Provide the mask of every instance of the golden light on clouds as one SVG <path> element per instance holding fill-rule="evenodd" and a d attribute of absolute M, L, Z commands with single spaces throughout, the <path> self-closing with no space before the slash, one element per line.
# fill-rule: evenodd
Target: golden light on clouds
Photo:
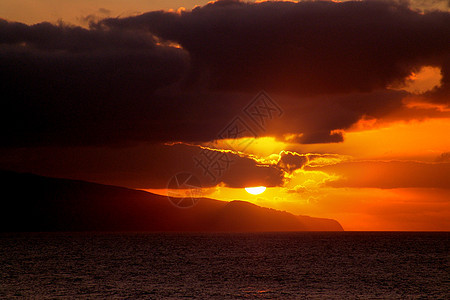
<path fill-rule="evenodd" d="M 246 137 L 235 139 L 222 139 L 214 141 L 214 143 L 208 143 L 204 145 L 212 148 L 230 150 L 236 151 L 244 153 L 251 155 L 256 155 L 260 157 L 269 157 L 273 154 L 277 154 L 284 150 L 288 147 L 288 144 L 277 140 L 273 137 L 267 136 L 260 137 Z"/>
<path fill-rule="evenodd" d="M 448 205 L 443 199 L 448 195 L 447 191 L 439 187 L 433 188 L 401 188 L 401 182 L 408 183 L 405 176 L 391 174 L 389 170 L 399 170 L 399 166 L 404 165 L 404 172 L 416 172 L 420 162 L 426 163 L 420 169 L 436 164 L 438 157 L 444 157 L 450 148 L 448 135 L 450 131 L 450 118 L 442 117 L 419 120 L 382 122 L 376 119 L 363 119 L 345 133 L 345 139 L 342 143 L 307 144 L 290 144 L 278 141 L 274 137 L 245 138 L 234 140 L 217 140 L 210 149 L 217 149 L 252 159 L 262 166 L 272 165 L 283 171 L 282 185 L 265 188 L 231 188 L 220 182 L 216 187 L 203 188 L 203 196 L 224 201 L 241 200 L 248 201 L 261 206 L 287 211 L 296 214 L 336 218 L 348 230 L 434 230 L 449 226 L 444 216 L 450 216 Z M 445 113 L 449 109 L 442 105 L 423 104 L 410 101 L 405 104 L 412 109 L 425 109 Z M 399 187 L 385 188 L 389 173 L 393 176 L 390 181 L 400 183 Z M 346 164 L 360 164 L 349 172 L 342 166 Z M 407 210 L 407 216 L 417 216 L 417 221 L 407 219 L 402 209 Z M 238 152 L 230 150 L 240 145 L 246 145 Z M 424 174 L 415 174 L 410 178 L 415 180 Z M 439 176 L 444 176 L 445 169 L 441 169 Z M 437 222 L 427 223 L 431 217 Z"/>
<path fill-rule="evenodd" d="M 305 164 L 308 168 L 300 167 L 290 172 L 285 172 L 283 186 L 268 188 L 256 198 L 244 193 L 239 189 L 230 188 L 223 185 L 211 190 L 209 197 L 228 201 L 236 199 L 242 199 L 262 206 L 289 211 L 293 213 L 326 217 L 332 216 L 340 221 L 346 230 L 435 230 L 449 225 L 444 216 L 450 215 L 447 203 L 441 199 L 448 191 L 438 189 L 422 188 L 395 188 L 333 187 L 333 183 L 343 180 L 358 180 L 356 173 L 347 178 L 339 172 L 322 171 L 319 167 L 337 165 L 346 162 L 368 160 L 383 162 L 378 168 L 390 168 L 389 161 L 395 159 L 406 162 L 413 161 L 433 162 L 444 153 L 450 150 L 450 140 L 447 135 L 450 130 L 450 117 L 441 117 L 407 121 L 394 121 L 381 123 L 375 119 L 363 119 L 345 134 L 345 140 L 341 143 L 313 144 L 287 144 L 268 137 L 254 139 L 242 154 L 252 156 L 256 161 L 286 168 L 290 166 L 281 164 L 282 157 L 288 155 L 299 158 L 305 158 Z M 427 109 L 444 113 L 449 109 L 442 105 L 422 105 L 418 102 L 408 102 L 409 108 Z M 360 170 L 359 180 L 367 179 L 369 183 L 377 178 L 373 172 L 385 172 L 376 168 L 365 168 Z M 407 215 L 417 216 L 416 223 L 413 219 L 405 220 L 403 209 L 408 210 Z M 428 223 L 430 218 L 436 218 L 436 222 Z M 428 193 L 434 194 L 430 198 L 426 198 Z"/>

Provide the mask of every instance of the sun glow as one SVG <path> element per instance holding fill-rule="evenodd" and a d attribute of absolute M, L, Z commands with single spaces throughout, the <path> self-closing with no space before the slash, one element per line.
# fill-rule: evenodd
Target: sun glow
<path fill-rule="evenodd" d="M 258 195 L 262 193 L 266 190 L 266 187 L 264 186 L 260 186 L 256 187 L 246 187 L 245 190 L 249 193 L 253 195 Z"/>

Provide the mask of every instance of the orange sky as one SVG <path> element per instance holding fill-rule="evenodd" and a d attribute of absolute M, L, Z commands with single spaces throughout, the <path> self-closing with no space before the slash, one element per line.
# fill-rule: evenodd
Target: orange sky
<path fill-rule="evenodd" d="M 122 16 L 122 17 L 134 15 L 153 10 L 163 10 L 176 9 L 183 7 L 190 9 L 197 5 L 203 5 L 209 1 L 202 0 L 198 1 L 194 0 L 149 0 L 132 0 L 128 1 L 118 0 L 81 0 L 77 1 L 67 0 L 1 0 L 0 5 L 1 17 L 13 21 L 17 21 L 32 24 L 45 21 L 51 22 L 55 22 L 59 20 L 73 24 L 82 25 L 86 25 L 82 18 L 91 15 L 95 15 L 99 17 L 110 17 Z"/>
<path fill-rule="evenodd" d="M 87 25 L 83 18 L 90 15 L 94 15 L 100 17 L 114 17 L 119 16 L 124 17 L 134 15 L 153 10 L 164 10 L 184 8 L 189 10 L 198 5 L 203 5 L 209 2 L 208 0 L 110 0 L 79 0 L 75 1 L 71 0 L 1 0 L 0 5 L 1 17 L 9 20 L 32 24 L 45 21 L 54 22 L 61 20 L 68 23 L 86 26 Z M 443 1 L 434 3 L 427 3 L 421 0 L 410 1 L 419 8 L 424 9 L 434 7 L 444 10 L 449 9 Z M 254 0 L 248 2 L 255 2 Z"/>
<path fill-rule="evenodd" d="M 448 201 L 450 197 L 450 161 L 447 155 L 445 168 L 430 171 L 426 176 L 432 176 L 431 181 L 447 180 L 447 187 L 399 187 L 387 188 L 383 186 L 385 178 L 379 178 L 375 172 L 382 172 L 392 164 L 396 169 L 395 162 L 404 162 L 406 170 L 402 174 L 382 173 L 394 181 L 404 177 L 406 182 L 412 179 L 404 174 L 418 170 L 408 162 L 421 162 L 427 166 L 433 166 L 450 147 L 450 117 L 407 122 L 397 122 L 380 127 L 348 132 L 344 143 L 334 144 L 291 145 L 276 141 L 272 138 L 262 138 L 253 142 L 246 152 L 268 159 L 276 160 L 279 152 L 285 149 L 307 153 L 332 153 L 339 154 L 341 158 L 331 159 L 328 163 L 339 165 L 339 160 L 359 162 L 369 161 L 386 163 L 376 168 L 372 166 L 361 166 L 360 173 L 355 173 L 347 180 L 360 182 L 361 178 L 368 177 L 362 184 L 380 185 L 382 187 L 333 187 L 330 183 L 338 181 L 344 174 L 337 169 L 332 172 L 310 169 L 301 169 L 294 172 L 283 187 L 268 188 L 264 193 L 256 196 L 248 194 L 244 189 L 230 188 L 222 186 L 204 190 L 204 196 L 224 200 L 246 200 L 259 205 L 287 211 L 298 214 L 337 219 L 346 230 L 450 230 L 450 206 Z M 164 194 L 165 190 L 151 190 L 151 191 Z M 423 174 L 416 174 L 420 181 Z M 415 180 L 412 184 L 418 184 Z"/>
<path fill-rule="evenodd" d="M 338 168 L 335 172 L 310 169 L 300 169 L 289 175 L 283 187 L 270 187 L 261 195 L 251 195 L 243 189 L 229 188 L 222 185 L 204 190 L 204 196 L 224 200 L 242 199 L 264 206 L 299 214 L 336 218 L 346 230 L 432 230 L 450 230 L 450 224 L 450 156 L 442 155 L 450 150 L 450 109 L 437 105 L 422 105 L 417 99 L 411 97 L 405 100 L 412 109 L 417 108 L 440 113 L 438 118 L 423 117 L 419 119 L 389 121 L 389 117 L 384 120 L 362 120 L 344 133 L 345 138 L 343 143 L 303 144 L 292 144 L 277 140 L 272 137 L 262 137 L 253 140 L 244 152 L 257 160 L 275 163 L 279 158 L 280 152 L 287 150 L 297 153 L 326 153 L 338 156 L 324 159 L 316 164 L 337 165 L 342 162 L 372 162 L 371 166 L 363 166 L 359 173 L 348 174 L 340 173 Z M 380 183 L 384 180 L 391 182 L 408 177 L 405 181 L 412 180 L 405 173 L 418 171 L 412 163 L 422 163 L 429 167 L 444 162 L 445 168 L 431 170 L 426 176 L 432 176 L 431 181 L 444 181 L 444 187 L 413 187 L 418 182 L 413 182 L 411 187 L 396 187 L 386 188 Z M 405 84 L 394 88 L 416 94 L 423 93 L 440 85 L 441 76 L 439 68 L 424 67 L 416 73 L 412 73 Z M 364 181 L 361 187 L 333 187 L 330 183 L 338 181 L 343 178 L 349 181 Z M 393 174 L 388 167 L 400 162 L 405 164 L 406 172 L 401 174 Z M 229 149 L 226 142 L 216 141 L 215 148 Z M 377 172 L 381 172 L 388 178 L 379 178 Z M 165 194 L 165 190 L 149 190 L 158 193 Z M 423 174 L 415 174 L 420 181 Z M 377 161 L 383 165 L 377 166 Z M 373 186 L 364 187 L 364 184 Z"/>
<path fill-rule="evenodd" d="M 338 168 L 334 171 L 313 170 L 315 168 L 299 169 L 290 175 L 283 187 L 273 187 L 268 189 L 261 195 L 250 195 L 242 189 L 233 189 L 222 186 L 204 191 L 205 196 L 224 200 L 242 199 L 260 205 L 282 210 L 287 210 L 293 213 L 334 218 L 340 221 L 346 230 L 450 230 L 450 190 L 450 157 L 441 154 L 448 153 L 450 146 L 450 110 L 436 106 L 426 108 L 432 111 L 440 111 L 442 117 L 415 119 L 404 121 L 362 121 L 346 132 L 344 142 L 340 143 L 308 144 L 289 144 L 270 137 L 256 139 L 244 151 L 263 160 L 277 161 L 280 151 L 287 150 L 303 153 L 325 153 L 339 155 L 335 158 L 325 159 L 317 164 L 339 165 L 340 162 L 373 162 L 370 166 L 361 166 L 360 173 L 343 174 Z M 398 88 L 414 92 L 425 92 L 440 84 L 440 69 L 425 67 L 419 72 L 413 75 L 405 87 Z M 425 174 L 407 174 L 411 172 L 424 171 L 414 167 L 413 163 L 421 163 L 427 166 L 444 163 L 444 167 L 432 169 L 426 175 L 433 182 L 444 182 L 443 186 L 415 187 Z M 333 187 L 329 184 L 346 176 L 348 181 L 358 181 L 361 187 Z M 415 180 L 410 187 L 400 187 L 384 188 L 384 181 L 393 182 L 404 179 L 403 184 L 409 184 L 408 180 Z M 394 174 L 399 169 L 395 164 L 403 161 L 405 168 L 405 172 Z M 219 143 L 215 146 L 226 148 L 226 144 Z M 387 178 L 376 176 L 379 171 Z"/>

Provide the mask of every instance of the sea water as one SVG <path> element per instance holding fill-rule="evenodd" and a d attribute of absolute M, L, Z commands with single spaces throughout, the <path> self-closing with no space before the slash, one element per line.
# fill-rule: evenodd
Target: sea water
<path fill-rule="evenodd" d="M 199 298 L 232 299 L 236 298 L 333 299 L 413 299 L 417 298 L 450 299 L 449 233 L 367 232 L 304 232 L 300 233 L 182 233 L 6 233 L 0 234 L 0 298 L 139 298 L 160 299 Z"/>

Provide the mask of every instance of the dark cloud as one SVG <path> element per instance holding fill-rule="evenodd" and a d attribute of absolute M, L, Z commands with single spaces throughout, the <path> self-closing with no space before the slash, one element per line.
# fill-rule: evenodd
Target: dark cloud
<path fill-rule="evenodd" d="M 159 11 L 128 18 L 111 18 L 92 23 L 89 29 L 59 24 L 42 23 L 31 26 L 0 20 L 0 91 L 2 106 L 0 113 L 1 147 L 50 146 L 125 145 L 131 142 L 211 141 L 247 104 L 259 90 L 266 89 L 284 111 L 282 118 L 273 121 L 257 135 L 271 135 L 283 140 L 284 134 L 298 134 L 294 142 L 307 143 L 340 142 L 344 138 L 339 130 L 348 128 L 364 116 L 379 118 L 403 108 L 402 99 L 406 93 L 385 90 L 391 83 L 402 81 L 412 71 L 423 65 L 442 66 L 443 86 L 429 95 L 430 101 L 449 102 L 446 93 L 449 79 L 448 62 L 450 27 L 450 14 L 438 11 L 422 13 L 415 12 L 402 3 L 377 1 L 336 3 L 330 2 L 267 2 L 255 4 L 232 1 L 221 1 L 178 14 Z"/>
<path fill-rule="evenodd" d="M 3 108 L 0 113 L 2 132 L 1 146 L 49 145 L 96 144 L 114 143 L 148 138 L 147 130 L 155 130 L 150 125 L 153 117 L 159 113 L 155 109 L 162 100 L 152 96 L 157 88 L 171 84 L 179 80 L 188 64 L 188 55 L 183 51 L 176 48 L 158 45 L 153 37 L 140 32 L 108 31 L 98 31 L 45 23 L 29 26 L 23 24 L 0 21 L 0 90 Z"/>
<path fill-rule="evenodd" d="M 429 102 L 439 103 L 440 104 L 444 104 L 448 107 L 450 107 L 450 58 L 442 64 L 441 69 L 441 73 L 442 77 L 440 86 L 435 88 L 432 90 L 424 94 Z M 448 38 L 448 42 L 450 43 L 450 38 Z"/>
<path fill-rule="evenodd" d="M 11 149 L 0 149 L 0 169 L 14 170 L 20 172 L 29 172 L 47 176 L 86 180 L 99 183 L 123 186 L 131 188 L 166 188 L 171 177 L 180 172 L 190 172 L 199 179 L 203 187 L 211 187 L 222 183 L 227 186 L 237 188 L 262 185 L 267 186 L 282 186 L 284 173 L 275 166 L 262 165 L 250 158 L 240 156 L 230 152 L 226 153 L 183 144 L 171 145 L 141 144 L 133 147 L 76 147 L 66 148 L 50 147 Z M 202 165 L 207 167 L 208 173 L 197 162 L 202 160 Z M 207 158 L 214 159 L 208 162 Z M 215 175 L 213 179 L 209 174 Z"/>
<path fill-rule="evenodd" d="M 450 17 L 448 13 L 436 11 L 423 14 L 410 9 L 404 1 L 362 1 L 338 3 L 325 1 L 244 3 L 236 1 L 220 1 L 179 14 L 160 12 L 150 12 L 140 16 L 122 19 L 107 19 L 96 25 L 111 28 L 125 28 L 151 32 L 161 38 L 179 43 L 190 53 L 193 63 L 190 80 L 197 84 L 220 90 L 240 89 L 252 91 L 263 88 L 270 91 L 308 95 L 331 93 L 365 92 L 386 87 L 393 82 L 402 81 L 415 68 L 426 63 L 441 65 L 445 56 L 449 54 Z"/>
<path fill-rule="evenodd" d="M 368 93 L 357 93 L 333 95 L 326 95 L 311 97 L 286 98 L 282 96 L 274 97 L 280 104 L 284 111 L 283 117 L 269 122 L 267 132 L 276 136 L 281 136 L 286 133 L 303 133 L 291 139 L 289 142 L 310 144 L 311 143 L 334 143 L 343 141 L 343 137 L 341 132 L 330 132 L 339 129 L 345 129 L 350 127 L 364 116 L 372 118 L 381 118 L 395 111 L 402 110 L 403 104 L 402 100 L 405 95 L 405 92 L 381 90 Z"/>
<path fill-rule="evenodd" d="M 303 154 L 299 154 L 294 152 L 284 151 L 283 150 L 280 154 L 280 158 L 277 164 L 278 167 L 286 172 L 291 173 L 296 170 L 301 168 L 308 163 L 308 156 Z"/>

